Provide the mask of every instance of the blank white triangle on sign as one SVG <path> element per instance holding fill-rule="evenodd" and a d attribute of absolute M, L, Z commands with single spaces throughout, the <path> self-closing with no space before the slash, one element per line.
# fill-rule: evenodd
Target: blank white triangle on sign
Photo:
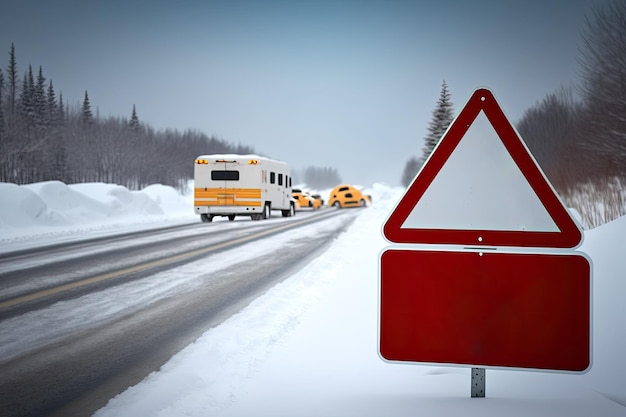
<path fill-rule="evenodd" d="M 400 228 L 407 229 L 489 230 L 508 231 L 560 232 L 558 227 L 510 155 L 483 111 L 481 110 L 463 137 L 408 216 Z"/>

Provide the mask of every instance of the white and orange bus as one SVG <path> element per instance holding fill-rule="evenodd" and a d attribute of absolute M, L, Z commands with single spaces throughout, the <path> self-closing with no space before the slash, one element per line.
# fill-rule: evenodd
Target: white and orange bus
<path fill-rule="evenodd" d="M 195 213 L 200 215 L 202 222 L 211 222 L 215 216 L 226 216 L 232 222 L 236 216 L 249 216 L 253 220 L 270 218 L 272 210 L 281 210 L 283 217 L 293 216 L 295 212 L 295 203 L 291 196 L 291 178 L 289 164 L 255 155 L 219 154 L 198 156 L 195 161 L 194 178 L 194 207 Z"/>

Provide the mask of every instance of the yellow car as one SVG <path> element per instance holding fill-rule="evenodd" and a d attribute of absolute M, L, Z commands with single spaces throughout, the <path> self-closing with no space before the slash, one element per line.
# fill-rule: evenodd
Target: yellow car
<path fill-rule="evenodd" d="M 302 196 L 302 191 L 299 189 L 293 188 L 292 191 L 292 198 L 295 200 L 296 204 L 296 209 L 300 209 L 302 206 L 302 204 L 304 199 Z"/>
<path fill-rule="evenodd" d="M 296 202 L 296 209 L 309 208 L 313 209 L 317 209 L 321 207 L 321 204 L 308 193 L 298 189 L 293 188 L 292 191 L 292 197 Z"/>
<path fill-rule="evenodd" d="M 316 197 L 316 195 L 312 195 L 308 192 L 304 192 L 306 193 L 303 193 L 308 200 L 309 202 L 309 207 L 310 207 L 316 210 L 321 208 L 321 207 L 323 203 L 321 199 L 321 198 Z"/>
<path fill-rule="evenodd" d="M 324 205 L 324 201 L 320 194 L 314 194 L 311 196 L 314 200 L 314 207 L 316 208 L 320 208 Z"/>
<path fill-rule="evenodd" d="M 371 196 L 363 194 L 362 192 L 353 186 L 344 184 L 336 187 L 331 191 L 329 198 L 328 205 L 335 208 L 358 207 L 364 207 L 371 204 Z"/>

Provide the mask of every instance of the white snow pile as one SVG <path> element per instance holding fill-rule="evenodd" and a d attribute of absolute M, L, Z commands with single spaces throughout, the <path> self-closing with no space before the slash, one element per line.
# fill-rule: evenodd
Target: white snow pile
<path fill-rule="evenodd" d="M 86 183 L 67 185 L 58 181 L 48 181 L 20 186 L 12 183 L 0 183 L 0 245 L 9 241 L 22 240 L 28 241 L 80 232 L 81 234 L 97 231 L 120 229 L 121 227 L 140 224 L 157 224 L 167 219 L 190 219 L 194 216 L 191 198 L 179 194 L 174 188 L 158 184 L 148 186 L 140 191 L 132 191 L 120 185 L 100 183 Z"/>

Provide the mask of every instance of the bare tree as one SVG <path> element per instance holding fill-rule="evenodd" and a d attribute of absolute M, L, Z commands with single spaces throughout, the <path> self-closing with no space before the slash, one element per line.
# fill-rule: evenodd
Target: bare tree
<path fill-rule="evenodd" d="M 604 8 L 597 6 L 594 10 L 592 16 L 587 18 L 582 40 L 580 62 L 583 81 L 581 89 L 586 107 L 585 127 L 586 139 L 581 145 L 591 152 L 599 154 L 605 161 L 605 167 L 609 172 L 622 174 L 626 173 L 626 2 L 614 0 Z"/>
<path fill-rule="evenodd" d="M 566 174 L 566 167 L 568 160 L 572 158 L 572 152 L 581 152 L 576 146 L 577 137 L 576 133 L 579 126 L 579 121 L 582 116 L 582 105 L 574 99 L 573 89 L 562 87 L 558 91 L 545 97 L 541 103 L 525 111 L 523 116 L 516 126 L 521 136 L 542 169 L 552 183 L 566 186 L 573 178 Z"/>

